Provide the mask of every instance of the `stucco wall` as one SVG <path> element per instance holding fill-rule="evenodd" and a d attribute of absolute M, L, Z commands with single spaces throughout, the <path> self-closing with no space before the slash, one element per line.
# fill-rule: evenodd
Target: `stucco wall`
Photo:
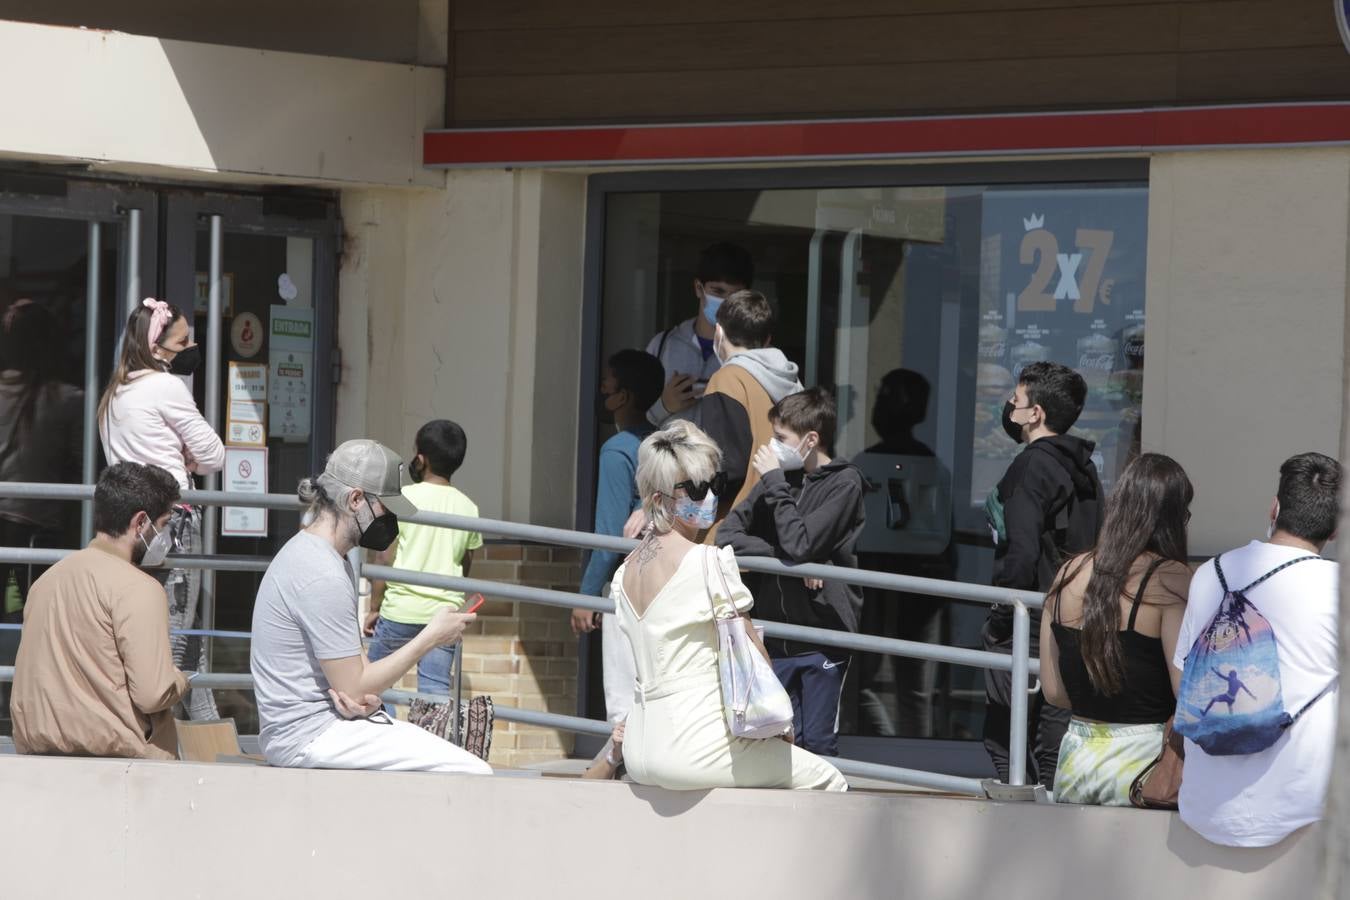
<path fill-rule="evenodd" d="M 572 525 L 580 359 L 580 323 L 585 185 L 583 176 L 540 172 L 475 171 L 451 173 L 445 192 L 345 191 L 342 204 L 347 238 L 340 283 L 339 332 L 345 367 L 338 393 L 338 440 L 365 433 L 409 452 L 416 429 L 430 418 L 446 417 L 461 423 L 468 436 L 468 456 L 455 482 L 478 503 L 485 516 L 564 526 Z"/>
<path fill-rule="evenodd" d="M 1171 454 L 1187 469 L 1197 490 L 1191 526 L 1192 554 L 1209 554 L 1263 536 L 1281 461 L 1307 449 L 1340 456 L 1346 294 L 1347 218 L 1350 213 L 1350 149 L 1286 149 L 1159 154 L 1151 162 L 1143 448 Z"/>

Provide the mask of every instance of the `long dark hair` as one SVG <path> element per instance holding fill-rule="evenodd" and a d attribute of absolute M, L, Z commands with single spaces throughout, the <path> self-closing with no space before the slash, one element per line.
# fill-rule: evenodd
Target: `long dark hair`
<path fill-rule="evenodd" d="M 139 304 L 130 315 L 123 336 L 119 361 L 101 398 L 98 409 L 98 421 L 103 421 L 113 397 L 120 388 L 130 383 L 132 373 L 143 370 L 166 371 L 166 363 L 154 356 L 149 337 L 153 309 Z M 171 304 L 167 306 L 171 316 L 160 335 L 161 341 L 169 330 L 183 315 L 179 309 Z"/>
<path fill-rule="evenodd" d="M 14 302 L 5 312 L 0 322 L 0 369 L 20 372 L 22 387 L 18 419 L 24 426 L 31 426 L 39 393 L 48 382 L 53 381 L 57 354 L 55 346 L 58 332 L 56 320 L 48 308 L 27 298 L 22 298 Z"/>
<path fill-rule="evenodd" d="M 1071 572 L 1066 571 L 1051 592 L 1056 599 L 1090 559 L 1094 567 L 1083 597 L 1080 636 L 1081 653 L 1093 688 L 1107 697 L 1119 693 L 1123 686 L 1123 657 L 1120 639 L 1120 600 L 1135 561 L 1146 554 L 1183 563 L 1187 560 L 1187 535 L 1188 509 L 1194 495 L 1192 484 L 1179 463 L 1164 454 L 1144 453 L 1127 465 L 1108 501 L 1104 521 L 1096 546 Z"/>

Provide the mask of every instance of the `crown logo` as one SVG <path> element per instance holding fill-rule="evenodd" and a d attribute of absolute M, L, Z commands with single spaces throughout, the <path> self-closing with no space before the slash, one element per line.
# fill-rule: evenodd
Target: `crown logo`
<path fill-rule="evenodd" d="M 1033 213 L 1030 218 L 1023 218 L 1024 230 L 1028 232 L 1038 229 L 1043 228 L 1045 219 L 1044 214 L 1038 215 Z"/>

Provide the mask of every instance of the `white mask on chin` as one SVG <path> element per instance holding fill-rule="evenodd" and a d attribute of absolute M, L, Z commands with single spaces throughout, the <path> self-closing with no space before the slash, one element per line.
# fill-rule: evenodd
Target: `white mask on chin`
<path fill-rule="evenodd" d="M 156 529 L 153 522 L 148 522 L 151 529 L 155 530 L 155 536 L 147 543 L 143 531 L 139 536 L 141 543 L 145 546 L 145 550 L 138 564 L 142 568 L 156 568 L 162 565 L 172 547 L 172 535 L 169 528 Z"/>

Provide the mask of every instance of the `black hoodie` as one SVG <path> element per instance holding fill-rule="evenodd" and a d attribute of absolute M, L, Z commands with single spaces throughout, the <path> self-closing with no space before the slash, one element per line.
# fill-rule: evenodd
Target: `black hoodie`
<path fill-rule="evenodd" d="M 857 568 L 855 545 L 864 523 L 862 474 L 848 461 L 835 460 L 811 473 L 770 471 L 722 523 L 717 534 L 717 544 L 732 547 L 739 556 L 771 556 L 790 563 L 818 563 Z M 821 590 L 809 590 L 800 576 L 753 573 L 746 581 L 755 599 L 754 616 L 763 620 L 852 632 L 858 631 L 857 610 L 862 600 L 858 587 L 828 580 Z M 765 642 L 772 656 L 779 657 L 816 651 L 845 656 L 847 651 L 769 638 Z"/>
<path fill-rule="evenodd" d="M 1033 441 L 1013 461 L 985 505 L 996 543 L 993 585 L 1033 591 L 1047 591 L 1064 559 L 1094 547 L 1104 517 L 1103 492 L 1092 457 L 1095 443 L 1070 435 L 1056 435 Z M 995 607 L 989 617 L 997 633 L 1011 633 L 1012 609 L 1008 606 Z"/>

